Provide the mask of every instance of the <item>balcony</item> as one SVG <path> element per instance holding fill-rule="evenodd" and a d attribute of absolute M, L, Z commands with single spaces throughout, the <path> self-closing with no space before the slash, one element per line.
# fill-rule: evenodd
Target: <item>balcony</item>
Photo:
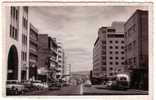
<path fill-rule="evenodd" d="M 57 55 L 57 50 L 53 48 L 51 48 L 49 49 Z"/>

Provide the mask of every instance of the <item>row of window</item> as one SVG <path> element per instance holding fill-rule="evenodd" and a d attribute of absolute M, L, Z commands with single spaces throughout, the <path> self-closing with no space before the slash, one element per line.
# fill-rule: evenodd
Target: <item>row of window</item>
<path fill-rule="evenodd" d="M 27 36 L 23 34 L 22 35 L 22 43 L 25 45 L 27 45 Z"/>
<path fill-rule="evenodd" d="M 18 9 L 15 8 L 17 7 L 11 7 L 11 13 L 10 11 L 11 15 L 11 18 L 18 20 L 19 13 Z"/>
<path fill-rule="evenodd" d="M 115 51 L 115 54 L 119 54 L 119 51 Z M 122 51 L 121 50 L 121 54 L 124 54 L 126 52 Z M 110 51 L 109 54 L 113 54 L 113 51 Z"/>
<path fill-rule="evenodd" d="M 38 36 L 36 32 L 34 30 L 30 29 L 30 38 L 36 41 L 38 40 Z"/>
<path fill-rule="evenodd" d="M 28 7 L 24 6 L 26 7 L 23 7 L 24 11 L 27 13 L 28 13 Z"/>
<path fill-rule="evenodd" d="M 115 49 L 119 49 L 119 46 L 115 46 Z M 110 49 L 113 49 L 113 46 L 109 46 Z M 121 49 L 124 49 L 124 46 L 121 46 Z"/>
<path fill-rule="evenodd" d="M 106 62 L 104 61 L 103 60 L 102 65 L 106 65 Z M 117 65 L 119 65 L 119 62 L 115 62 L 114 64 Z M 113 63 L 114 62 L 109 62 L 110 65 L 113 65 Z M 123 62 L 121 62 L 121 65 L 125 65 L 125 63 Z"/>
<path fill-rule="evenodd" d="M 115 62 L 115 65 L 119 65 L 119 62 Z M 122 62 L 121 61 L 121 65 L 124 65 L 126 63 Z M 109 62 L 110 65 L 113 65 L 113 62 Z"/>
<path fill-rule="evenodd" d="M 118 40 L 114 41 L 115 43 L 119 43 L 119 42 L 123 44 L 125 43 L 124 40 L 120 41 L 116 41 Z M 106 41 L 102 41 L 102 44 L 106 44 Z M 111 41 L 110 39 L 109 43 L 113 43 L 112 39 Z"/>
<path fill-rule="evenodd" d="M 106 56 L 102 56 L 102 60 L 106 60 Z M 110 57 L 108 58 L 112 60 L 113 58 L 114 57 Z M 126 59 L 124 58 L 126 57 L 121 57 L 122 60 Z M 119 59 L 119 57 L 115 57 L 115 59 Z"/>
<path fill-rule="evenodd" d="M 13 39 L 18 40 L 18 29 L 11 25 L 10 26 L 10 37 L 15 38 Z"/>
<path fill-rule="evenodd" d="M 33 60 L 38 61 L 37 55 L 36 57 L 34 54 L 30 54 L 30 59 Z"/>
<path fill-rule="evenodd" d="M 113 43 L 112 39 L 111 41 L 110 39 L 109 43 Z M 124 41 L 122 39 L 121 43 L 124 44 Z M 116 40 L 115 43 L 119 43 L 120 42 Z"/>
<path fill-rule="evenodd" d="M 23 17 L 23 26 L 26 30 L 28 27 L 28 20 L 27 19 Z"/>
<path fill-rule="evenodd" d="M 32 50 L 37 51 L 38 49 L 37 45 L 31 42 L 30 43 L 30 49 L 34 49 Z"/>
<path fill-rule="evenodd" d="M 27 56 L 26 52 L 22 51 L 21 57 L 23 61 L 26 61 L 27 57 Z"/>
<path fill-rule="evenodd" d="M 120 58 L 123 60 L 126 58 L 122 57 Z M 109 59 L 113 59 L 113 57 L 109 57 Z M 115 57 L 115 59 L 119 59 L 119 57 Z"/>

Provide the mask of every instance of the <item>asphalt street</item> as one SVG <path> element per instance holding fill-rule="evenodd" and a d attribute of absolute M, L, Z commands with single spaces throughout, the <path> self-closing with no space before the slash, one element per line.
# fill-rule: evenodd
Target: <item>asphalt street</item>
<path fill-rule="evenodd" d="M 29 92 L 24 94 L 24 95 L 28 95 L 29 97 L 29 95 L 44 96 L 52 96 L 61 95 L 59 96 L 63 95 L 62 96 L 66 95 L 70 96 L 71 94 L 71 96 L 76 95 L 148 95 L 148 91 L 138 90 L 133 89 L 123 90 L 113 90 L 102 88 L 97 88 L 97 86 L 86 87 L 81 84 L 81 85 L 76 86 L 72 86 L 64 87 L 59 90 L 47 90 L 49 89 L 44 90 Z"/>

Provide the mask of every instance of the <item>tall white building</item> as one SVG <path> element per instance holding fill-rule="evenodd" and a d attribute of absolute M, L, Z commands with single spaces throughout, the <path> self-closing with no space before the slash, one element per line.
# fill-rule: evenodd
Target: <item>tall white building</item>
<path fill-rule="evenodd" d="M 56 77 L 58 79 L 62 79 L 63 75 L 63 70 L 64 72 L 63 68 L 64 70 L 64 51 L 63 46 L 61 42 L 58 42 L 57 45 L 58 45 L 57 52 L 57 58 L 58 64 L 57 68 Z"/>
<path fill-rule="evenodd" d="M 109 79 L 113 78 L 113 76 L 119 73 L 123 73 L 124 72 L 125 60 L 125 52 L 124 48 L 125 44 L 124 39 L 124 23 L 120 22 L 114 22 L 110 28 L 109 27 L 107 28 L 106 43 L 107 44 L 106 47 L 106 60 L 107 72 L 106 74 Z"/>
<path fill-rule="evenodd" d="M 23 80 L 27 80 L 29 76 L 28 77 L 29 73 L 29 33 L 28 29 L 29 29 L 28 7 L 16 6 L 3 6 L 3 25 L 4 38 L 3 42 L 5 46 L 3 49 L 4 54 L 3 57 L 3 70 L 5 70 L 5 73 L 2 74 L 6 76 L 5 80 L 19 80 L 19 81 Z"/>
<path fill-rule="evenodd" d="M 125 52 L 124 49 L 124 23 L 122 22 L 113 22 L 111 26 L 112 27 L 101 27 L 98 32 L 98 37 L 94 45 L 93 54 L 93 77 L 96 78 L 111 79 L 118 73 L 123 73 L 124 71 Z"/>

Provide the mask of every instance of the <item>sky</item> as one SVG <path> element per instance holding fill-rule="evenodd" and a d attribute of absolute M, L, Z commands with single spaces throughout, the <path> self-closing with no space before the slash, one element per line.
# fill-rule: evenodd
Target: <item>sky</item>
<path fill-rule="evenodd" d="M 38 29 L 40 35 L 41 34 L 49 34 L 49 36 L 54 37 L 59 41 L 62 42 L 64 50 L 65 50 L 66 60 L 67 64 L 71 64 L 71 70 L 72 72 L 83 71 L 88 71 L 92 69 L 93 68 L 92 61 L 93 49 L 94 43 L 97 37 L 98 33 L 97 33 L 99 28 L 103 26 L 111 26 L 112 21 L 122 21 L 124 22 L 128 20 L 128 19 L 135 11 L 137 9 L 147 10 L 148 8 L 149 7 L 141 6 L 111 6 L 34 6 L 29 8 L 29 18 L 31 23 Z"/>

